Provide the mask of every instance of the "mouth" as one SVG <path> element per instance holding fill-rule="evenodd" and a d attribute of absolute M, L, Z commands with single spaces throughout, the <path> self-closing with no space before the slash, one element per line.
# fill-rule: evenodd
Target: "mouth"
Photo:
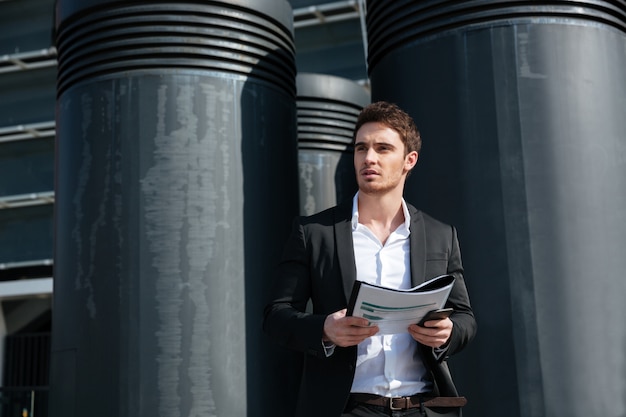
<path fill-rule="evenodd" d="M 360 171 L 361 176 L 362 176 L 366 178 L 371 178 L 379 175 L 377 171 L 372 169 L 364 169 Z"/>

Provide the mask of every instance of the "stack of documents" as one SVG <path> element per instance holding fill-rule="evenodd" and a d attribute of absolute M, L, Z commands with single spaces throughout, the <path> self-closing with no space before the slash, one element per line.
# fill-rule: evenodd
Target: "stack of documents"
<path fill-rule="evenodd" d="M 347 315 L 365 318 L 369 320 L 371 325 L 379 326 L 379 334 L 389 334 L 406 333 L 409 325 L 419 323 L 428 312 L 442 308 L 445 304 L 455 280 L 453 275 L 441 275 L 410 289 L 392 289 L 378 286 L 360 281 L 356 281 L 353 288 L 348 308 Z"/>

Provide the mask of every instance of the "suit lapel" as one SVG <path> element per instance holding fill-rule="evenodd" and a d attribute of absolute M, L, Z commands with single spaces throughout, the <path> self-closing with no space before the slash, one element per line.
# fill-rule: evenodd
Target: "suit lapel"
<path fill-rule="evenodd" d="M 411 205 L 408 205 L 409 212 L 411 217 L 410 234 L 410 251 L 411 277 L 412 287 L 421 284 L 424 280 L 425 276 L 426 258 L 426 238 L 424 222 L 421 212 Z"/>
<path fill-rule="evenodd" d="M 337 207 L 334 224 L 335 232 L 335 244 L 337 249 L 338 261 L 343 283 L 343 287 L 346 298 L 346 303 L 350 298 L 352 288 L 356 280 L 356 268 L 353 244 L 351 219 L 352 215 L 352 200 Z"/>

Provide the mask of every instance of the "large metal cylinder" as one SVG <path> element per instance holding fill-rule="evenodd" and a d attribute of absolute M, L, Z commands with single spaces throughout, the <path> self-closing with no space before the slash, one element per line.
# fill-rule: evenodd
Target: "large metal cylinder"
<path fill-rule="evenodd" d="M 300 214 L 309 215 L 330 207 L 352 196 L 357 188 L 352 156 L 352 135 L 360 109 L 369 103 L 369 91 L 354 81 L 331 75 L 308 73 L 298 73 L 297 78 L 297 105 L 298 151 L 300 199 Z"/>
<path fill-rule="evenodd" d="M 280 415 L 292 385 L 272 365 L 271 350 L 261 330 L 262 311 L 272 270 L 290 228 L 287 220 L 298 214 L 295 96 L 295 66 L 291 7 L 283 0 L 241 0 L 202 2 L 143 2 L 59 0 L 57 6 L 57 43 L 59 63 L 57 113 L 55 277 L 50 411 L 54 416 L 255 416 Z M 286 383 L 286 393 L 275 388 Z"/>
<path fill-rule="evenodd" d="M 422 133 L 424 145 L 417 167 L 407 183 L 406 197 L 424 210 L 458 226 L 468 285 L 479 324 L 478 336 L 469 349 L 453 359 L 452 369 L 461 392 L 470 398 L 464 416 L 623 416 L 626 412 L 626 329 L 624 325 L 626 282 L 621 276 L 626 268 L 626 139 L 626 82 L 626 7 L 622 1 L 412 1 L 369 0 L 367 19 L 372 100 L 392 100 L 411 113 Z"/>

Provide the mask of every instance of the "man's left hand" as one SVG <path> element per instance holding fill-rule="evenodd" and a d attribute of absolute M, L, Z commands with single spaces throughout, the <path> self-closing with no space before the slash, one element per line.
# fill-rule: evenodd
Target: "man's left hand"
<path fill-rule="evenodd" d="M 424 345 L 435 348 L 443 347 L 448 341 L 452 332 L 453 322 L 448 318 L 438 320 L 434 320 L 426 321 L 423 326 L 413 324 L 409 326 L 408 330 L 414 340 Z"/>

